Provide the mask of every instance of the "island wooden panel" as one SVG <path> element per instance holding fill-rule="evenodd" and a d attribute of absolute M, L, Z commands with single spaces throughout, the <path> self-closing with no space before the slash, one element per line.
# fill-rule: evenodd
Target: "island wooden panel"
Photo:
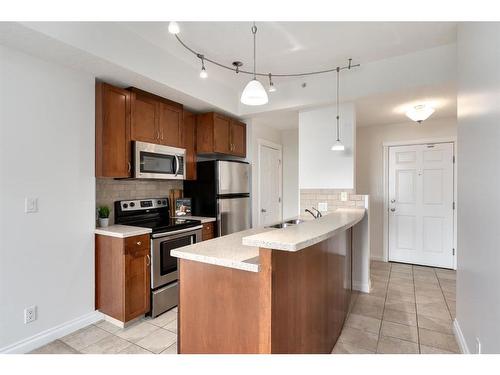
<path fill-rule="evenodd" d="M 179 353 L 330 353 L 338 339 L 348 310 L 351 288 L 351 258 L 352 248 L 351 229 L 298 252 L 260 249 L 260 271 L 255 273 L 180 259 Z"/>

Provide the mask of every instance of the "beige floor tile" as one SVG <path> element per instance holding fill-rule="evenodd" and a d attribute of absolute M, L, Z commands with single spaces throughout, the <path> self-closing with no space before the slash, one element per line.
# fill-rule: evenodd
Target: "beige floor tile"
<path fill-rule="evenodd" d="M 428 329 L 419 328 L 419 332 L 420 344 L 428 346 L 458 353 L 459 349 L 455 339 L 454 335 L 450 335 L 434 331 L 426 330 Z"/>
<path fill-rule="evenodd" d="M 371 277 L 372 287 L 374 283 L 379 283 L 381 287 L 382 286 L 387 286 L 388 280 L 389 282 L 389 277 L 372 275 L 371 274 L 370 279 Z"/>
<path fill-rule="evenodd" d="M 135 344 L 130 344 L 129 346 L 119 352 L 118 354 L 155 354 Z"/>
<path fill-rule="evenodd" d="M 452 274 L 448 273 L 444 273 L 436 272 L 437 276 L 440 281 L 445 280 L 451 280 L 456 281 L 456 274 L 454 273 Z"/>
<path fill-rule="evenodd" d="M 392 277 L 392 275 L 389 281 L 389 287 L 396 285 L 400 285 L 407 286 L 413 288 L 413 282 L 411 279 L 407 279 L 396 277 Z"/>
<path fill-rule="evenodd" d="M 346 321 L 345 326 L 362 330 L 378 334 L 380 328 L 381 320 L 367 316 L 360 315 L 356 314 L 350 314 Z"/>
<path fill-rule="evenodd" d="M 418 325 L 417 324 L 416 319 L 416 314 L 412 313 L 409 313 L 401 311 L 393 310 L 389 309 L 385 309 L 382 320 L 388 321 L 405 325 L 414 326 Z"/>
<path fill-rule="evenodd" d="M 370 332 L 364 331 L 349 327 L 344 327 L 338 341 L 351 344 L 355 346 L 374 352 L 376 351 L 377 344 L 378 340 L 378 335 Z"/>
<path fill-rule="evenodd" d="M 397 323 L 387 321 L 383 321 L 380 333 L 381 337 L 385 336 L 404 340 L 413 342 L 418 343 L 418 336 L 417 327 L 405 325 Z"/>
<path fill-rule="evenodd" d="M 79 352 L 75 349 L 67 344 L 59 340 L 55 340 L 50 343 L 45 345 L 30 352 L 30 354 L 79 354 Z"/>
<path fill-rule="evenodd" d="M 385 304 L 385 308 L 391 309 L 394 310 L 402 311 L 410 313 L 416 313 L 416 307 L 414 302 L 396 301 L 391 298 L 387 300 Z"/>
<path fill-rule="evenodd" d="M 370 265 L 371 270 L 381 269 L 384 270 L 390 270 L 391 268 L 391 264 L 387 262 L 376 261 L 372 261 Z"/>
<path fill-rule="evenodd" d="M 447 305 L 443 302 L 434 302 L 430 303 L 417 303 L 417 313 L 420 315 L 430 316 L 445 320 L 450 318 L 450 313 Z"/>
<path fill-rule="evenodd" d="M 426 266 L 413 265 L 413 271 L 416 272 L 422 272 L 435 273 L 435 272 L 434 268 Z"/>
<path fill-rule="evenodd" d="M 390 271 L 388 270 L 370 270 L 371 276 L 376 276 L 380 278 L 383 278 L 388 279 L 390 274 Z"/>
<path fill-rule="evenodd" d="M 332 352 L 332 354 L 374 354 L 374 352 L 364 349 L 349 343 L 338 341 L 335 346 Z"/>
<path fill-rule="evenodd" d="M 113 334 L 119 331 L 121 328 L 116 325 L 109 322 L 105 320 L 102 320 L 94 325 L 108 332 Z"/>
<path fill-rule="evenodd" d="M 359 295 L 356 302 L 358 304 L 366 304 L 383 306 L 385 301 L 385 298 L 374 296 L 370 294 L 362 293 L 363 294 L 359 294 Z"/>
<path fill-rule="evenodd" d="M 413 280 L 413 273 L 411 269 L 406 270 L 396 269 L 392 269 L 390 275 L 391 279 L 393 277 L 408 279 Z"/>
<path fill-rule="evenodd" d="M 378 282 L 372 282 L 371 285 L 371 289 L 369 294 L 375 296 L 383 298 L 385 298 L 385 297 L 387 293 L 387 284 L 382 283 Z"/>
<path fill-rule="evenodd" d="M 161 352 L 160 354 L 178 354 L 178 351 L 177 342 L 173 344 L 166 349 Z"/>
<path fill-rule="evenodd" d="M 69 345 L 75 349 L 80 351 L 80 350 L 97 342 L 111 335 L 110 333 L 103 330 L 93 325 L 91 325 L 62 338 L 60 340 Z"/>
<path fill-rule="evenodd" d="M 420 345 L 420 350 L 421 354 L 459 354 L 457 353 L 451 352 L 446 350 L 437 348 L 431 347 L 424 345 Z"/>
<path fill-rule="evenodd" d="M 437 303 L 445 303 L 445 300 L 442 294 L 440 295 L 436 293 L 435 295 L 429 295 L 418 293 L 416 296 L 416 301 L 418 304 Z"/>
<path fill-rule="evenodd" d="M 455 285 L 445 284 L 441 284 L 441 289 L 444 291 L 448 292 L 455 293 L 456 289 L 456 287 Z"/>
<path fill-rule="evenodd" d="M 377 353 L 384 354 L 418 354 L 419 352 L 418 344 L 416 343 L 390 337 L 381 337 L 378 343 L 377 349 Z"/>
<path fill-rule="evenodd" d="M 146 321 L 159 327 L 162 327 L 171 322 L 177 319 L 177 310 L 172 309 L 164 313 L 153 319 L 150 319 Z"/>
<path fill-rule="evenodd" d="M 377 319 L 381 319 L 382 318 L 383 310 L 384 309 L 383 305 L 379 305 L 363 303 L 356 303 L 353 307 L 351 313 L 365 316 L 372 317 Z"/>
<path fill-rule="evenodd" d="M 177 335 L 167 330 L 160 328 L 155 331 L 147 336 L 138 341 L 136 344 L 154 353 L 159 353 L 166 349 L 177 341 Z"/>
<path fill-rule="evenodd" d="M 172 332 L 177 334 L 178 323 L 177 319 L 167 324 L 162 328 L 164 328 Z"/>
<path fill-rule="evenodd" d="M 392 284 L 390 283 L 388 288 L 388 292 L 395 291 L 397 291 L 405 293 L 410 294 L 414 292 L 414 286 L 405 284 L 404 285 L 398 284 Z"/>
<path fill-rule="evenodd" d="M 441 319 L 431 316 L 417 315 L 418 325 L 419 328 L 423 328 L 428 330 L 435 331 L 447 334 L 453 334 L 453 328 L 452 324 L 453 324 L 451 319 Z"/>
<path fill-rule="evenodd" d="M 387 299 L 396 301 L 396 300 L 415 303 L 415 295 L 413 291 L 411 293 L 399 291 L 392 290 L 387 292 Z"/>
<path fill-rule="evenodd" d="M 392 263 L 391 271 L 399 272 L 406 271 L 412 271 L 413 267 L 411 264 L 397 263 Z"/>
<path fill-rule="evenodd" d="M 89 354 L 115 354 L 123 350 L 129 346 L 134 345 L 129 342 L 115 335 L 111 335 L 81 350 L 82 353 Z"/>
<path fill-rule="evenodd" d="M 456 309 L 455 304 L 450 304 L 449 307 L 449 312 L 451 316 L 452 319 L 455 319 L 456 317 Z"/>
<path fill-rule="evenodd" d="M 443 289 L 443 293 L 446 299 L 448 299 L 456 301 L 456 292 L 454 291 L 444 291 Z"/>
<path fill-rule="evenodd" d="M 117 331 L 116 335 L 128 341 L 135 343 L 148 335 L 161 328 L 154 325 L 150 324 L 146 322 L 139 322 L 118 332 Z"/>
<path fill-rule="evenodd" d="M 423 276 L 419 275 L 415 275 L 413 280 L 417 286 L 417 284 L 420 284 L 424 285 L 428 284 L 430 286 L 439 287 L 439 283 L 437 277 L 433 275 L 429 276 L 427 275 Z"/>
<path fill-rule="evenodd" d="M 416 288 L 415 293 L 417 297 L 419 296 L 438 297 L 443 297 L 443 292 L 438 288 L 429 289 L 425 288 L 425 289 L 420 288 Z"/>

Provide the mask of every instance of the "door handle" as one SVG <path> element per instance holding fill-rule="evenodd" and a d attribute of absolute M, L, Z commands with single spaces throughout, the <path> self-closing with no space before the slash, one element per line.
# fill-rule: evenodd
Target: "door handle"
<path fill-rule="evenodd" d="M 176 164 L 175 173 L 175 177 L 177 177 L 179 169 L 180 165 L 179 167 L 179 158 L 176 154 L 175 156 Z"/>
<path fill-rule="evenodd" d="M 267 210 L 265 209 L 261 209 L 262 214 L 263 213 L 267 212 Z"/>
<path fill-rule="evenodd" d="M 397 201 L 395 199 L 390 199 L 392 200 L 389 202 L 394 203 Z"/>
<path fill-rule="evenodd" d="M 391 212 L 395 212 L 396 210 L 396 208 L 391 208 L 390 210 Z"/>

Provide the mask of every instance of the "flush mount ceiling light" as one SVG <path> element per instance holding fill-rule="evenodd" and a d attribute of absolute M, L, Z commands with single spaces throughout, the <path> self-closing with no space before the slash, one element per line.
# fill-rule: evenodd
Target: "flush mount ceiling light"
<path fill-rule="evenodd" d="M 202 54 L 189 47 L 179 36 L 180 28 L 177 22 L 171 21 L 168 26 L 169 32 L 174 35 L 180 44 L 187 50 L 200 59 L 202 67 L 200 73 L 200 77 L 204 78 L 208 77 L 205 64 L 207 62 L 224 69 L 232 71 L 238 74 L 244 74 L 253 76 L 252 80 L 248 82 L 243 91 L 240 99 L 243 104 L 253 106 L 266 104 L 268 101 L 268 95 L 262 84 L 257 78 L 260 77 L 266 77 L 269 79 L 268 92 L 272 93 L 278 91 L 272 78 L 295 78 L 326 73 L 359 67 L 361 64 L 352 65 L 350 58 L 348 66 L 339 67 L 316 71 L 311 71 L 287 74 L 256 72 L 256 38 L 257 28 L 254 21 L 251 29 L 253 36 L 254 47 L 253 56 L 253 71 L 242 70 L 243 63 L 236 61 L 232 63 L 232 66 L 221 63 L 207 57 L 206 54 Z"/>
<path fill-rule="evenodd" d="M 419 123 L 420 124 L 428 118 L 434 113 L 435 109 L 427 105 L 423 104 L 422 105 L 418 105 L 412 108 L 406 112 L 406 116 L 412 120 Z"/>
<path fill-rule="evenodd" d="M 336 101 L 336 112 L 337 110 L 336 119 L 336 130 L 337 138 L 334 144 L 331 148 L 332 151 L 344 151 L 345 148 L 343 144 L 340 140 L 340 126 L 339 105 L 339 82 L 340 68 L 337 68 L 337 80 Z M 351 63 L 351 59 L 349 59 L 349 66 Z"/>

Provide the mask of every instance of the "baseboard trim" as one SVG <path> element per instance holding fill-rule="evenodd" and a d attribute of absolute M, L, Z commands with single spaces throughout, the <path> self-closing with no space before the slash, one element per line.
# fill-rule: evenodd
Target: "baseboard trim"
<path fill-rule="evenodd" d="M 455 318 L 453 322 L 453 330 L 455 337 L 456 338 L 460 349 L 463 355 L 464 354 L 470 354 L 470 352 L 466 342 L 459 324 L 458 320 Z"/>
<path fill-rule="evenodd" d="M 370 282 L 366 283 L 356 282 L 358 281 L 353 281 L 353 287 L 352 285 L 353 290 L 359 291 L 365 293 L 369 293 L 370 291 Z"/>
<path fill-rule="evenodd" d="M 46 330 L 8 346 L 0 348 L 0 354 L 18 354 L 27 353 L 35 349 L 89 325 L 103 319 L 103 314 L 96 310 L 92 312 L 62 324 Z"/>

